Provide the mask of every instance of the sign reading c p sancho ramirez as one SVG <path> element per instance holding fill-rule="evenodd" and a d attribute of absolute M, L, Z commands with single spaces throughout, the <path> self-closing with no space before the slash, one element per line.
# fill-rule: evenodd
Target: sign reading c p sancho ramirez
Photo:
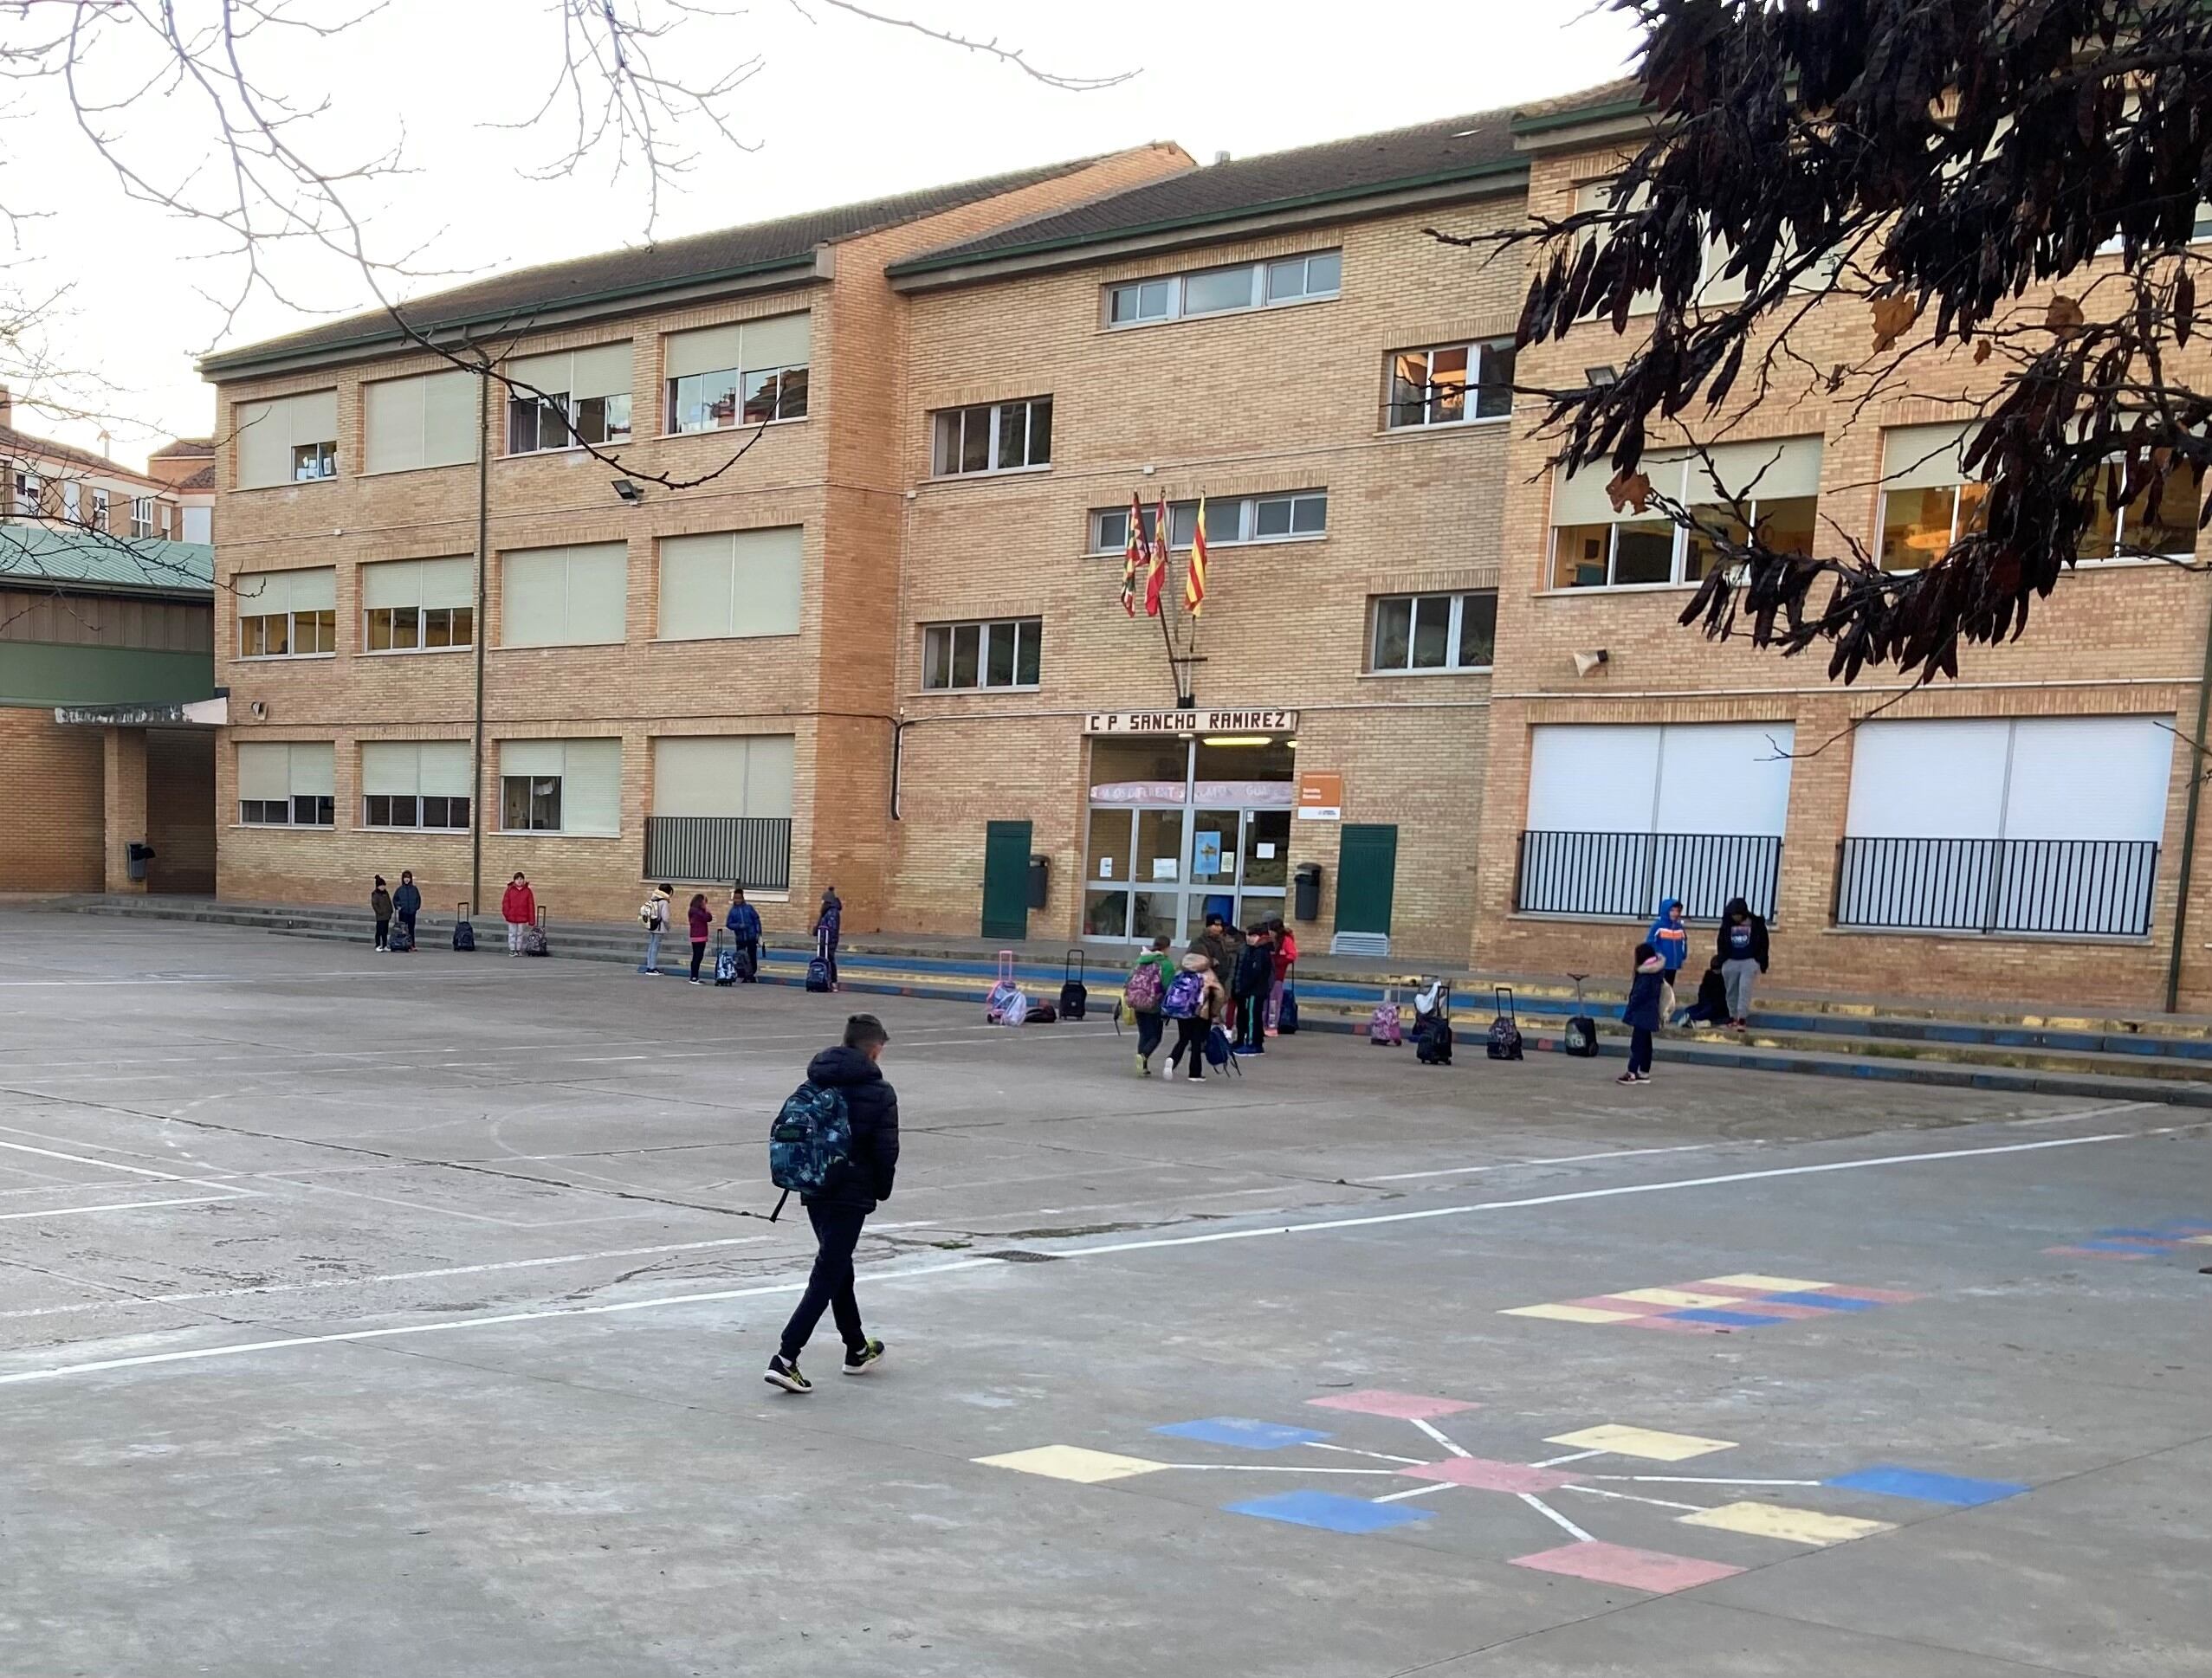
<path fill-rule="evenodd" d="M 1085 734 L 1149 734 L 1264 733 L 1288 733 L 1297 729 L 1298 713 L 1293 709 L 1237 709 L 1097 712 L 1085 713 Z"/>

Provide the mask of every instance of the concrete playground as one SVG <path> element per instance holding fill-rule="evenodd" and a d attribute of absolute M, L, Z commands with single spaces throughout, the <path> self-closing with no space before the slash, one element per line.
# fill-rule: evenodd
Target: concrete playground
<path fill-rule="evenodd" d="M 1387 1678 L 1760 1678 L 1786 1671 L 1881 1678 L 2203 1678 L 2212 1656 L 2212 1136 L 2189 1110 L 1669 1065 L 1646 1087 L 1614 1085 L 1619 1062 L 1487 1063 L 1471 1029 L 1451 1069 L 1336 1036 L 1280 1041 L 1239 1080 L 1141 1081 L 1102 1008 L 1085 1023 L 994 1030 L 974 1004 L 696 988 L 592 965 L 368 950 L 224 929 L 0 913 L 0 1671 L 15 1674 L 679 1678 L 682 1675 L 1103 1678 L 1170 1672 Z M 906 1133 L 898 1189 L 863 1244 L 862 1307 L 890 1354 L 865 1380 L 841 1380 L 826 1320 L 802 1399 L 760 1381 L 808 1256 L 804 1220 L 768 1223 L 767 1120 L 851 1004 L 885 1018 Z"/>

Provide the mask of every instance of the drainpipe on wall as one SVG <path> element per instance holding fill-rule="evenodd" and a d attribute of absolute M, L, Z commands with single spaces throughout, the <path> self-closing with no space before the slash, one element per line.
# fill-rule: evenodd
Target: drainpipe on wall
<path fill-rule="evenodd" d="M 483 820 L 487 819 L 482 800 L 485 713 L 485 646 L 487 636 L 486 598 L 488 565 L 488 487 L 491 378 L 488 360 L 479 374 L 475 580 L 473 630 L 474 651 L 474 688 L 472 756 L 471 883 L 470 913 L 482 913 L 482 875 Z"/>
<path fill-rule="evenodd" d="M 2169 1014 L 2176 1010 L 2185 945 L 2196 834 L 2202 788 L 2206 774 L 2212 767 L 2204 746 L 2209 722 L 2212 724 L 2212 613 L 2208 613 L 2203 664 L 2200 674 L 2199 699 L 2194 737 L 2182 742 L 2190 753 L 2190 772 L 2178 870 L 2176 904 L 2164 1000 L 2164 1009 Z"/>

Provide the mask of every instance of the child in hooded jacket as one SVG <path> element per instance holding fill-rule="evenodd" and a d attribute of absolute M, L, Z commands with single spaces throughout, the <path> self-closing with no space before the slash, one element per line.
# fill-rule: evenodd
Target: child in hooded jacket
<path fill-rule="evenodd" d="M 1636 946 L 1634 977 L 1620 1016 L 1631 1027 L 1632 1039 L 1627 1068 L 1616 1081 L 1625 1085 L 1650 1082 L 1653 1036 L 1661 1023 L 1661 997 L 1665 979 L 1665 961 L 1650 942 L 1642 942 Z"/>

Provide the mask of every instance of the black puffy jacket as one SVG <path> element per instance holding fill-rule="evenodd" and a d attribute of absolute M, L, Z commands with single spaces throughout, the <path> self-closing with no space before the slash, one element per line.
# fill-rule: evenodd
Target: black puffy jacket
<path fill-rule="evenodd" d="M 846 1104 L 852 1139 L 850 1159 L 833 1171 L 821 1191 L 806 1200 L 870 1211 L 891 1194 L 899 1152 L 898 1110 L 895 1088 L 884 1079 L 879 1066 L 861 1050 L 840 1045 L 822 1050 L 812 1060 L 806 1074 L 810 1083 L 840 1090 Z"/>

